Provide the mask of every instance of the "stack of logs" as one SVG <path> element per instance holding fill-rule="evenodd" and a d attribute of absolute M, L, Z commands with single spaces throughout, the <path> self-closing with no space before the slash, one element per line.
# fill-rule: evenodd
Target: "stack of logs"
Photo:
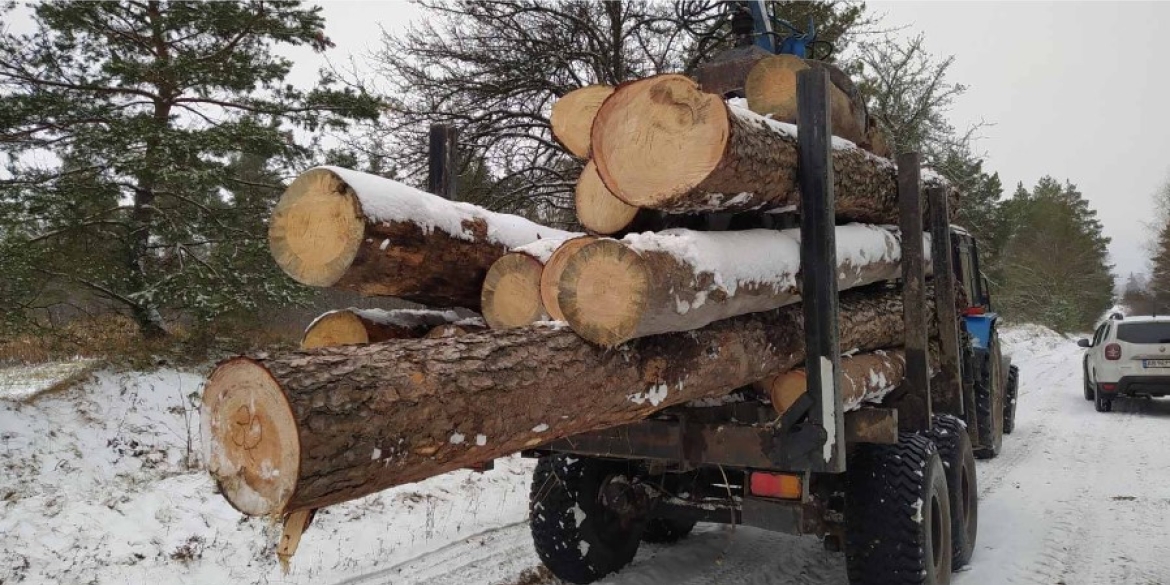
<path fill-rule="evenodd" d="M 292 546 L 310 510 L 483 462 L 560 438 L 641 420 L 655 411 L 753 386 L 782 413 L 804 391 L 802 314 L 799 304 L 799 230 L 759 229 L 708 231 L 666 227 L 676 214 L 735 212 L 769 227 L 798 206 L 796 129 L 772 101 L 762 115 L 706 92 L 682 75 L 661 75 L 614 88 L 594 86 L 567 95 L 553 107 L 552 130 L 569 151 L 587 160 L 576 193 L 578 217 L 589 233 L 567 232 L 437 197 L 384 178 L 333 167 L 318 167 L 299 176 L 282 196 L 270 223 L 270 249 L 281 268 L 300 283 L 405 299 L 445 310 L 382 311 L 353 309 L 325 314 L 308 328 L 301 351 L 234 358 L 219 365 L 205 387 L 203 418 L 211 471 L 230 503 L 248 515 L 293 516 Z M 836 192 L 840 343 L 852 356 L 842 359 L 841 380 L 847 408 L 882 399 L 903 377 L 901 294 L 890 282 L 899 277 L 900 239 L 897 229 L 896 169 L 889 161 L 846 140 L 835 140 L 832 155 Z"/>

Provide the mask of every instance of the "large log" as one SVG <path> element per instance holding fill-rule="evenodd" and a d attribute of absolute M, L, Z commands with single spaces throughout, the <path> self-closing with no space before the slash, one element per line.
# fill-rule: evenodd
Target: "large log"
<path fill-rule="evenodd" d="M 550 117 L 550 125 L 554 136 L 570 153 L 581 158 L 590 158 L 590 134 L 595 115 L 602 104 L 614 91 L 614 87 L 600 84 L 583 87 L 568 93 L 553 104 Z"/>
<path fill-rule="evenodd" d="M 574 202 L 578 220 L 590 233 L 608 235 L 623 231 L 633 224 L 640 213 L 646 211 L 626 203 L 617 197 L 605 186 L 597 172 L 595 162 L 589 161 L 584 168 L 576 184 Z"/>
<path fill-rule="evenodd" d="M 864 403 L 878 401 L 903 382 L 905 374 L 905 355 L 900 349 L 890 350 L 879 350 L 871 353 L 842 356 L 840 360 L 839 382 L 845 411 L 855 410 Z M 775 409 L 782 415 L 793 405 L 798 398 L 807 392 L 807 372 L 802 368 L 797 368 L 765 379 L 754 384 L 757 389 L 769 396 Z"/>
<path fill-rule="evenodd" d="M 599 109 L 592 130 L 593 159 L 602 180 L 616 196 L 632 206 L 662 210 L 673 213 L 795 208 L 798 204 L 796 127 L 726 104 L 720 96 L 704 93 L 687 77 L 672 74 L 656 76 L 621 86 Z M 832 156 L 837 217 L 863 222 L 896 224 L 898 215 L 895 165 L 842 139 L 834 139 Z M 942 178 L 932 173 L 923 173 L 926 183 L 943 185 Z"/>
<path fill-rule="evenodd" d="M 767 57 L 756 63 L 747 76 L 744 88 L 749 109 L 754 112 L 782 122 L 795 124 L 797 120 L 796 76 L 798 72 L 816 65 L 789 53 Z M 846 93 L 835 85 L 830 84 L 829 88 L 832 134 L 861 145 L 866 141 L 866 118 L 863 104 L 854 104 Z"/>
<path fill-rule="evenodd" d="M 336 167 L 318 167 L 301 174 L 288 188 L 275 208 L 269 227 L 269 245 L 277 264 L 293 279 L 311 286 L 342 288 L 370 296 L 394 296 L 433 306 L 479 307 L 482 282 L 490 265 L 508 250 L 544 238 L 564 239 L 569 233 L 539 225 L 519 217 L 491 212 L 470 204 L 452 202 L 389 179 Z"/>
<path fill-rule="evenodd" d="M 575 251 L 581 247 L 596 240 L 596 237 L 587 235 L 573 238 L 564 242 L 549 258 L 543 268 L 539 285 L 542 303 L 551 320 L 558 321 L 565 321 L 564 313 L 560 308 L 558 300 L 560 276 L 563 272 L 565 264 Z"/>
<path fill-rule="evenodd" d="M 640 339 L 615 352 L 588 343 L 565 328 L 543 326 L 491 331 L 449 339 L 405 340 L 231 359 L 218 365 L 204 388 L 202 408 L 209 470 L 232 505 L 250 515 L 277 515 L 337 503 L 496 458 L 558 438 L 637 421 L 658 410 L 692 400 L 721 395 L 804 363 L 802 312 L 798 306 L 727 319 L 693 332 Z M 840 296 L 840 346 L 865 351 L 898 345 L 902 334 L 900 291 L 890 289 L 862 294 L 850 290 Z"/>
<path fill-rule="evenodd" d="M 692 330 L 736 315 L 772 309 L 799 301 L 800 230 L 751 230 L 732 232 L 701 232 L 678 229 L 656 233 L 630 234 L 621 240 L 599 239 L 569 254 L 558 283 L 558 305 L 572 329 L 588 341 L 612 347 L 631 339 L 655 334 Z M 901 253 L 899 237 L 892 229 L 856 224 L 837 227 L 837 270 L 839 290 L 895 279 L 899 276 Z"/>
<path fill-rule="evenodd" d="M 437 326 L 459 322 L 465 319 L 452 310 L 403 309 L 392 310 L 349 308 L 326 312 L 314 320 L 306 329 L 300 344 L 301 349 L 384 342 L 393 339 L 422 338 Z"/>

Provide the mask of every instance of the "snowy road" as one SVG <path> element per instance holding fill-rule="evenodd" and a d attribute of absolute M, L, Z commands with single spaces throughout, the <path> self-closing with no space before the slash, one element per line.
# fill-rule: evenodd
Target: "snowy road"
<path fill-rule="evenodd" d="M 981 499 L 978 547 L 971 568 L 955 576 L 955 585 L 997 585 L 1001 584 L 1074 585 L 1118 584 L 1153 585 L 1170 584 L 1170 400 L 1118 401 L 1114 413 L 1100 414 L 1080 395 L 1080 350 L 1070 341 L 1021 329 L 1004 335 L 1023 374 L 1016 432 L 1005 440 L 1004 452 L 998 459 L 978 464 Z M 843 556 L 823 551 L 817 539 L 793 537 L 746 528 L 700 525 L 689 539 L 672 547 L 644 546 L 631 567 L 603 582 L 615 585 L 684 584 L 764 584 L 845 585 Z M 352 584 L 482 584 L 550 582 L 536 577 L 538 564 L 523 522 L 495 529 L 379 572 L 345 582 Z"/>

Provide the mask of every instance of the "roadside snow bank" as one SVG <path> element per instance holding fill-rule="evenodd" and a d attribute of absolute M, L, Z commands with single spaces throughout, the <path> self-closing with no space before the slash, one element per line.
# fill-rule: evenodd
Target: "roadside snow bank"
<path fill-rule="evenodd" d="M 281 575 L 273 550 L 280 528 L 264 519 L 246 518 L 227 505 L 201 466 L 198 408 L 203 374 L 171 370 L 144 373 L 99 372 L 87 383 L 25 403 L 0 400 L 0 583 L 314 583 L 331 582 L 399 563 L 479 532 L 523 520 L 526 514 L 530 462 L 514 458 L 498 461 L 496 470 L 488 473 L 456 472 L 323 510 L 305 534 L 288 576 Z"/>

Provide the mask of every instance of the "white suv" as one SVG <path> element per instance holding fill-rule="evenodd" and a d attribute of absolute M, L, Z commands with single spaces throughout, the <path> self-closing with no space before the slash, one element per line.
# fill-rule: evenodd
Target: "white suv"
<path fill-rule="evenodd" d="M 1106 412 L 1111 410 L 1113 400 L 1119 396 L 1170 396 L 1170 317 L 1143 317 L 1119 319 L 1115 317 L 1105 321 L 1097 329 L 1092 340 L 1080 339 L 1077 344 L 1087 349 L 1084 360 L 1084 385 L 1085 399 L 1094 401 L 1097 411 Z"/>

